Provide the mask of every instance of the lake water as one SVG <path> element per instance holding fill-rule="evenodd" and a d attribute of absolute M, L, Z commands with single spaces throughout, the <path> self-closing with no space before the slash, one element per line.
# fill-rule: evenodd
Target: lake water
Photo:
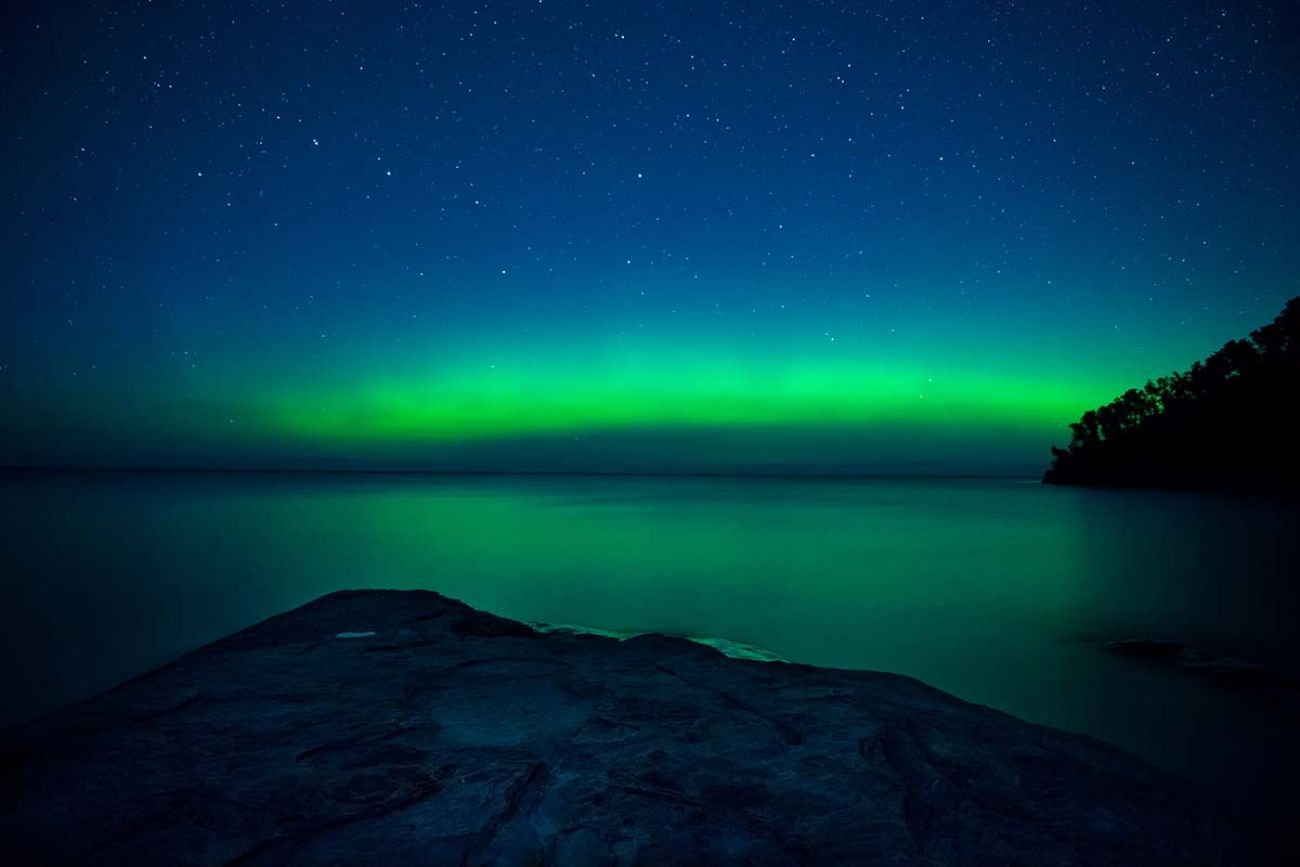
<path fill-rule="evenodd" d="M 1105 652 L 1107 640 L 1154 635 L 1300 675 L 1300 602 L 1294 554 L 1300 511 L 1282 503 L 1239 497 L 1054 488 L 1028 480 L 883 479 L 849 480 L 162 474 L 14 475 L 0 477 L 0 503 L 6 516 L 0 549 L 2 722 L 11 723 L 110 686 L 201 644 L 335 589 L 364 587 L 429 588 L 507 617 L 616 630 L 727 637 L 800 662 L 903 673 L 1031 721 L 1089 733 L 1272 812 L 1296 808 L 1293 781 L 1300 777 L 1300 719 L 1289 697 L 1213 684 L 1202 677 Z"/>

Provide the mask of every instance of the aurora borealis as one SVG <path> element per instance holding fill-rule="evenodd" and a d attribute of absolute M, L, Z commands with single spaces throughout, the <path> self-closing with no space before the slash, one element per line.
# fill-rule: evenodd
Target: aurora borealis
<path fill-rule="evenodd" d="M 0 305 L 0 395 L 6 464 L 609 470 L 787 468 L 1037 470 L 1079 412 L 1194 359 L 1269 319 L 1300 284 L 1300 124 L 1294 11 L 1284 4 L 1098 3 L 1069 11 L 1033 3 L 542 3 L 30 3 L 10 15 L 3 42 L 5 279 Z"/>

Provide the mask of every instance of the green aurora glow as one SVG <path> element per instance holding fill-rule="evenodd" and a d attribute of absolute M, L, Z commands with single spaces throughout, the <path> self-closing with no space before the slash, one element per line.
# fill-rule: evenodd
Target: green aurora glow
<path fill-rule="evenodd" d="M 1080 412 L 1197 359 L 1273 317 L 1300 276 L 1296 90 L 1287 71 L 1295 53 L 1268 22 L 1249 15 L 1175 15 L 1129 2 L 1098 13 L 1097 40 L 1061 40 L 1059 11 L 918 4 L 892 15 L 858 4 L 507 4 L 486 17 L 480 5 L 455 2 L 411 9 L 390 33 L 367 5 L 345 2 L 285 7 L 152 4 L 109 26 L 76 4 L 37 4 L 17 17 L 8 63 L 8 158 L 1 163 L 11 241 L 0 255 L 0 460 L 9 465 L 583 470 L 828 469 L 1039 472 Z"/>
<path fill-rule="evenodd" d="M 873 470 L 911 463 L 929 469 L 1033 471 L 1050 441 L 1063 439 L 1065 422 L 1114 394 L 1127 381 L 1123 372 L 1087 381 L 1075 377 L 1064 362 L 1034 377 L 1009 368 L 965 366 L 930 349 L 902 362 L 861 346 L 816 352 L 712 351 L 699 339 L 691 352 L 662 340 L 614 350 L 607 345 L 537 344 L 467 360 L 465 350 L 374 357 L 358 371 L 355 350 L 319 359 L 317 371 L 275 365 L 196 365 L 190 377 L 160 378 L 135 388 L 64 387 L 35 397 L 13 432 L 30 424 L 31 462 L 78 450 L 86 463 L 132 463 L 134 450 L 180 465 L 349 466 L 380 468 L 663 470 L 750 470 L 774 466 Z"/>

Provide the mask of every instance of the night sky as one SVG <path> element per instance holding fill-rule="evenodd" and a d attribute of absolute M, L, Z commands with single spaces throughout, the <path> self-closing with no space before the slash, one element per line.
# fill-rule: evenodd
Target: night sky
<path fill-rule="evenodd" d="M 1271 319 L 1300 285 L 1300 39 L 1291 4 L 918 2 L 401 3 L 303 2 L 29 3 L 6 17 L 0 53 L 4 124 L 0 396 L 4 464 L 512 469 L 765 469 L 1038 471 L 1079 412 L 1193 360 Z"/>

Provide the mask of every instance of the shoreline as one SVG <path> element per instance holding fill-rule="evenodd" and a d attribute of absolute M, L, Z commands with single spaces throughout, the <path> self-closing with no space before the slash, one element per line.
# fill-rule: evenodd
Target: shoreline
<path fill-rule="evenodd" d="M 172 858 L 197 863 L 325 863 L 344 852 L 385 851 L 397 859 L 430 864 L 530 860 L 545 863 L 682 863 L 698 857 L 768 864 L 899 858 L 959 864 L 1006 863 L 1223 864 L 1250 861 L 1236 845 L 1237 831 L 1189 784 L 1101 741 L 1032 724 L 951 696 L 905 676 L 733 658 L 697 641 L 651 634 L 622 639 L 562 631 L 542 632 L 427 591 L 340 591 L 228 636 L 105 693 L 9 730 L 0 739 L 9 773 L 0 849 L 12 863 L 92 857 L 101 864 Z"/>

